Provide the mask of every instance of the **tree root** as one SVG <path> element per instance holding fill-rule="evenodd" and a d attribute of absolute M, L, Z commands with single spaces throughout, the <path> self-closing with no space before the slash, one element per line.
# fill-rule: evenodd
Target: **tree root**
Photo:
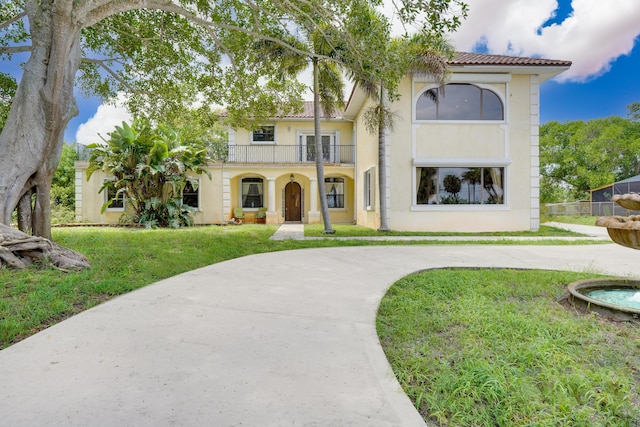
<path fill-rule="evenodd" d="M 36 262 L 51 265 L 60 270 L 65 271 L 73 271 L 82 270 L 90 267 L 90 263 L 84 255 L 63 247 L 47 239 L 41 237 L 31 236 L 8 226 L 0 224 L 0 267 L 5 266 L 15 269 L 23 269 Z"/>

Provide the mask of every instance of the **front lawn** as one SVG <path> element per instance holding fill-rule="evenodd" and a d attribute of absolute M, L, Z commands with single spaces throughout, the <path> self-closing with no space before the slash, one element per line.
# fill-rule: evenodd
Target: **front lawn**
<path fill-rule="evenodd" d="M 400 383 L 426 421 L 445 426 L 633 426 L 640 423 L 640 327 L 626 323 L 613 323 L 593 315 L 579 315 L 558 301 L 568 283 L 589 276 L 577 273 L 538 271 L 449 269 L 428 271 L 403 278 L 391 287 L 380 306 L 377 322 L 378 332 L 385 352 Z"/>

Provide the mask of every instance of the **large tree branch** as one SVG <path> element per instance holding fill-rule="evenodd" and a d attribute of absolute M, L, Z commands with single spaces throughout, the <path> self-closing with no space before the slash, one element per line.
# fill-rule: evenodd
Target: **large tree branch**
<path fill-rule="evenodd" d="M 93 58 L 82 58 L 82 62 L 86 63 L 95 64 L 102 68 L 122 85 L 132 92 L 140 92 L 136 90 L 117 74 L 112 68 L 107 65 L 107 63 L 113 60 L 108 60 Z"/>
<path fill-rule="evenodd" d="M 0 46 L 0 53 L 5 54 L 11 54 L 31 51 L 33 47 L 30 45 L 27 45 L 23 46 Z"/>
<path fill-rule="evenodd" d="M 5 21 L 0 23 L 0 30 L 7 28 L 14 23 L 20 20 L 26 16 L 27 16 L 26 10 L 22 12 L 13 16 Z"/>
<path fill-rule="evenodd" d="M 271 37 L 254 30 L 243 28 L 237 25 L 228 24 L 217 22 L 212 22 L 197 15 L 196 13 L 174 3 L 168 0 L 133 0 L 129 1 L 121 1 L 91 2 L 86 4 L 98 4 L 99 6 L 85 12 L 82 22 L 83 27 L 91 26 L 110 16 L 120 13 L 136 9 L 144 8 L 160 10 L 173 13 L 182 16 L 200 27 L 212 29 L 214 28 L 240 32 L 256 38 L 273 42 L 300 55 L 322 59 L 331 59 L 331 58 L 300 49 L 277 38 Z M 79 17 L 84 15 L 80 12 Z"/>

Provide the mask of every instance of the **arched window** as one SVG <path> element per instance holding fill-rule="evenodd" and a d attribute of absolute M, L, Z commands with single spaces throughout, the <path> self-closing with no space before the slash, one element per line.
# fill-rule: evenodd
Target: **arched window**
<path fill-rule="evenodd" d="M 483 89 L 471 84 L 464 84 L 454 83 L 445 85 L 444 93 L 440 93 L 437 88 L 426 90 L 418 99 L 416 105 L 416 120 L 504 120 L 504 110 L 502 102 L 497 94 L 487 89 Z"/>

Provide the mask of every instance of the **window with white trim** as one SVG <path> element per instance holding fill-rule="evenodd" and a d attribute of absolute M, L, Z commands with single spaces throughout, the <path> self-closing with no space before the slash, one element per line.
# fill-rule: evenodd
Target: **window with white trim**
<path fill-rule="evenodd" d="M 275 144 L 275 125 L 265 125 L 260 128 L 253 131 L 252 134 L 252 143 L 257 144 Z"/>
<path fill-rule="evenodd" d="M 325 190 L 327 199 L 327 203 L 329 208 L 345 208 L 344 199 L 344 178 L 335 177 L 330 177 L 325 179 Z"/>
<path fill-rule="evenodd" d="M 364 190 L 364 206 L 366 210 L 372 210 L 374 207 L 374 191 L 375 187 L 374 182 L 374 169 L 373 167 L 364 172 L 363 178 Z"/>
<path fill-rule="evenodd" d="M 263 178 L 249 177 L 241 179 L 241 204 L 243 208 L 259 208 L 264 207 L 264 182 Z"/>
<path fill-rule="evenodd" d="M 495 92 L 471 84 L 461 83 L 452 83 L 445 85 L 443 93 L 437 88 L 429 89 L 421 94 L 416 103 L 416 120 L 491 120 L 500 121 L 504 119 L 504 109 L 502 101 Z"/>
<path fill-rule="evenodd" d="M 111 185 L 107 186 L 107 182 L 113 182 L 113 179 L 105 179 L 103 186 L 106 189 L 103 191 L 104 195 L 104 204 L 110 203 L 106 208 L 107 211 L 124 211 L 125 206 L 124 193 L 123 191 L 118 193 L 116 189 Z"/>
<path fill-rule="evenodd" d="M 446 204 L 469 205 L 503 205 L 505 189 L 505 167 L 416 167 L 416 179 L 415 200 L 417 205 L 441 205 Z"/>
<path fill-rule="evenodd" d="M 322 133 L 321 136 L 323 159 L 325 163 L 336 163 L 340 162 L 340 148 L 336 132 L 332 132 L 330 133 Z M 315 134 L 312 132 L 303 132 L 299 134 L 299 160 L 305 162 L 311 162 L 315 161 L 315 155 L 316 151 L 315 144 Z"/>
<path fill-rule="evenodd" d="M 199 180 L 188 180 L 186 183 L 182 193 L 183 204 L 190 206 L 196 209 L 199 209 Z"/>

